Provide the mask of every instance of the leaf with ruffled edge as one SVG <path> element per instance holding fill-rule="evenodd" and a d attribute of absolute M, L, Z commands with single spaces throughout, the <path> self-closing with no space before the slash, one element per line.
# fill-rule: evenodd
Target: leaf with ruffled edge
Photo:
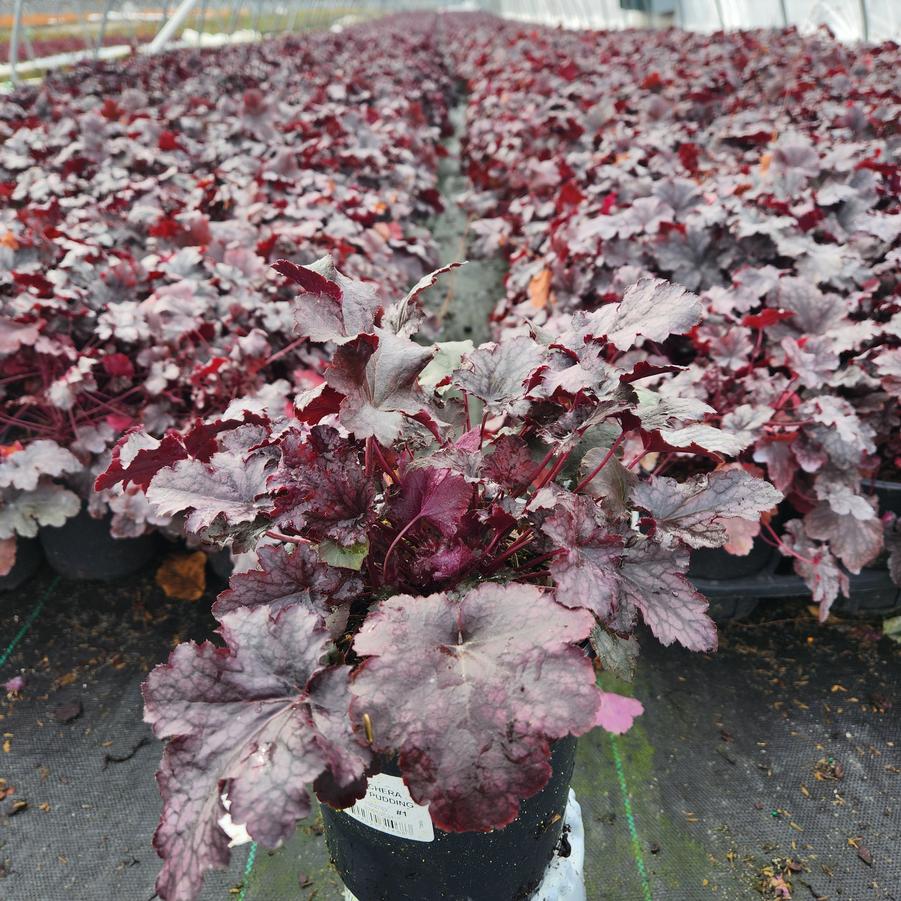
<path fill-rule="evenodd" d="M 785 548 L 780 547 L 780 552 L 785 556 L 791 556 L 785 551 L 793 551 L 797 556 L 792 557 L 795 571 L 805 582 L 811 591 L 813 601 L 819 605 L 819 619 L 822 623 L 827 619 L 832 605 L 840 593 L 848 598 L 850 591 L 850 580 L 826 545 L 815 542 L 805 532 L 805 524 L 798 518 L 785 523 L 782 539 Z"/>
<path fill-rule="evenodd" d="M 358 438 L 375 437 L 382 445 L 390 445 L 403 433 L 405 417 L 418 414 L 426 409 L 426 401 L 417 384 L 418 377 L 434 354 L 433 349 L 423 347 L 405 338 L 378 329 L 376 335 L 362 335 L 337 349 L 332 365 L 326 370 L 326 381 L 331 388 L 343 396 L 338 414 L 342 425 Z"/>
<path fill-rule="evenodd" d="M 694 476 L 681 483 L 666 477 L 659 477 L 639 483 L 632 490 L 632 502 L 652 515 L 659 530 L 665 534 L 680 539 L 693 548 L 722 546 L 728 539 L 725 519 L 736 518 L 757 522 L 761 514 L 775 506 L 782 498 L 782 494 L 767 482 L 743 470 L 730 469 Z"/>
<path fill-rule="evenodd" d="M 42 476 L 55 477 L 82 470 L 82 464 L 70 451 L 60 446 L 54 441 L 42 439 L 32 442 L 23 448 L 0 458 L 0 488 L 11 487 L 27 491 L 35 489 Z"/>
<path fill-rule="evenodd" d="M 346 277 L 337 270 L 331 257 L 326 255 L 309 266 L 299 266 L 287 260 L 278 260 L 272 267 L 303 289 L 294 302 L 295 321 L 300 335 L 314 341 L 343 343 L 362 333 L 372 333 L 382 308 L 374 285 Z"/>
<path fill-rule="evenodd" d="M 569 734 L 579 735 L 591 729 L 599 716 L 601 700 L 590 661 L 576 645 L 590 634 L 594 619 L 588 611 L 569 610 L 556 603 L 550 594 L 534 586 L 483 584 L 457 599 L 442 593 L 426 597 L 396 596 L 383 601 L 365 622 L 353 645 L 357 653 L 368 658 L 353 676 L 351 714 L 358 724 L 368 714 L 375 751 L 398 755 L 398 764 L 415 801 L 427 805 L 435 825 L 448 831 L 484 831 L 505 826 L 518 815 L 520 802 L 538 792 L 550 778 L 550 742 Z"/>
<path fill-rule="evenodd" d="M 701 319 L 702 307 L 698 298 L 681 286 L 662 279 L 645 277 L 627 289 L 620 303 L 606 305 L 587 315 L 582 330 L 598 338 L 604 336 L 620 350 L 625 351 L 634 346 L 638 337 L 642 336 L 653 341 L 663 341 L 671 334 L 685 334 Z"/>
<path fill-rule="evenodd" d="M 405 297 L 387 307 L 381 319 L 381 326 L 386 330 L 404 337 L 410 337 L 418 331 L 422 320 L 422 311 L 419 296 L 429 288 L 435 285 L 441 275 L 465 265 L 465 261 L 453 262 L 434 271 L 421 278 Z"/>
<path fill-rule="evenodd" d="M 225 812 L 221 797 L 227 793 L 232 822 L 244 825 L 252 839 L 274 849 L 293 833 L 296 823 L 310 813 L 311 805 L 307 787 L 312 782 L 321 798 L 336 806 L 347 806 L 363 795 L 370 752 L 353 737 L 348 716 L 348 667 L 323 667 L 320 662 L 331 638 L 318 616 L 301 606 L 287 606 L 273 615 L 265 608 L 235 610 L 222 616 L 220 631 L 226 645 L 184 643 L 175 648 L 167 664 L 156 667 L 144 685 L 145 718 L 160 739 L 168 739 L 158 779 L 165 806 L 153 843 L 165 863 L 155 886 L 165 901 L 189 901 L 198 895 L 205 871 L 228 865 L 230 839 L 218 822 Z"/>
<path fill-rule="evenodd" d="M 292 552 L 282 545 L 262 545 L 258 551 L 259 568 L 233 574 L 229 581 L 229 588 L 219 595 L 213 607 L 214 615 L 220 616 L 240 608 L 257 608 L 266 605 L 273 613 L 286 605 L 302 603 L 328 620 L 334 607 L 346 605 L 362 594 L 363 584 L 360 578 L 348 570 L 327 565 L 320 559 L 320 555 L 308 545 L 299 545 Z"/>
<path fill-rule="evenodd" d="M 336 430 L 325 426 L 314 426 L 307 435 L 291 431 L 278 441 L 282 457 L 277 469 L 268 479 L 267 487 L 276 494 L 275 522 L 282 528 L 289 528 L 316 542 L 329 539 L 346 546 L 364 541 L 371 518 L 375 491 L 372 479 L 368 478 L 359 460 L 359 448 L 340 436 Z"/>
<path fill-rule="evenodd" d="M 530 338 L 521 336 L 498 343 L 483 344 L 464 357 L 462 367 L 454 373 L 453 381 L 456 387 L 483 400 L 487 411 L 497 414 L 516 411 L 525 406 L 526 383 L 545 360 L 545 350 Z"/>
<path fill-rule="evenodd" d="M 6 490 L 0 498 L 0 539 L 9 538 L 16 534 L 26 537 L 37 537 L 39 527 L 46 526 L 59 527 L 78 513 L 82 505 L 81 499 L 75 493 L 56 484 L 47 483 L 38 485 L 33 491 Z"/>
<path fill-rule="evenodd" d="M 708 602 L 691 584 L 685 576 L 689 559 L 688 551 L 682 548 L 675 549 L 665 548 L 653 541 L 645 539 L 626 547 L 620 574 L 618 604 L 638 609 L 651 631 L 662 644 L 669 645 L 677 641 L 689 650 L 712 651 L 717 647 L 716 626 L 707 614 Z"/>
<path fill-rule="evenodd" d="M 561 504 L 542 525 L 542 530 L 550 537 L 558 551 L 548 566 L 557 587 L 557 600 L 568 607 L 580 607 L 590 609 L 600 620 L 608 617 L 616 600 L 620 578 L 619 567 L 624 551 L 622 537 L 610 533 L 604 525 L 596 502 L 588 497 L 575 496 L 571 503 Z"/>
<path fill-rule="evenodd" d="M 219 452 L 213 455 L 208 464 L 194 459 L 184 459 L 156 474 L 146 492 L 147 498 L 157 513 L 167 516 L 188 512 L 185 524 L 188 531 L 199 532 L 210 527 L 219 517 L 228 528 L 252 522 L 262 513 L 271 511 L 273 504 L 268 496 L 267 479 L 271 461 L 266 454 L 253 454 L 246 461 L 229 453 Z"/>

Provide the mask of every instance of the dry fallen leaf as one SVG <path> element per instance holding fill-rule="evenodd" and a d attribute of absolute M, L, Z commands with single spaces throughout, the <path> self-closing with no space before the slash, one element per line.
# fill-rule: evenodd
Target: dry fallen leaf
<path fill-rule="evenodd" d="M 543 309 L 547 304 L 549 296 L 551 283 L 551 271 L 546 268 L 530 279 L 528 290 L 531 305 L 537 309 Z"/>
<path fill-rule="evenodd" d="M 189 554 L 174 554 L 166 558 L 156 572 L 156 581 L 168 598 L 189 601 L 196 601 L 204 595 L 206 580 L 206 555 L 202 550 Z"/>

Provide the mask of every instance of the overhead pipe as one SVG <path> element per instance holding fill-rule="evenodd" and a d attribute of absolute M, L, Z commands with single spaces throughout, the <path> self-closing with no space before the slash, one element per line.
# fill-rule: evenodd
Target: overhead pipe
<path fill-rule="evenodd" d="M 176 33 L 181 29 L 192 10 L 196 4 L 197 0 L 183 0 L 147 47 L 147 53 L 152 54 L 159 53 Z"/>
<path fill-rule="evenodd" d="M 98 60 L 100 51 L 105 39 L 108 17 L 112 7 L 114 0 L 106 0 L 101 20 L 100 28 L 95 42 L 93 58 L 95 62 Z"/>
<path fill-rule="evenodd" d="M 22 13 L 24 0 L 15 0 L 14 10 L 13 27 L 10 42 L 9 55 L 10 73 L 10 77 L 13 84 L 18 84 L 19 80 L 17 71 L 20 35 L 22 26 Z"/>

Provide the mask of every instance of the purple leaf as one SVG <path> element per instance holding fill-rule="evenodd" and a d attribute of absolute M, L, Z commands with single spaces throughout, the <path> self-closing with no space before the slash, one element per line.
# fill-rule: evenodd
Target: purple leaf
<path fill-rule="evenodd" d="M 418 331 L 422 316 L 420 306 L 419 295 L 437 282 L 440 275 L 444 274 L 465 265 L 465 261 L 451 263 L 424 276 L 417 283 L 403 299 L 391 305 L 385 310 L 381 324 L 385 330 L 404 337 L 410 337 Z"/>
<path fill-rule="evenodd" d="M 330 636 L 318 616 L 302 606 L 287 606 L 271 616 L 267 608 L 236 610 L 222 617 L 220 631 L 226 646 L 181 644 L 173 651 L 168 663 L 153 670 L 144 686 L 145 718 L 159 738 L 169 739 L 158 778 L 165 808 L 153 842 L 164 863 L 155 888 L 166 901 L 188 901 L 198 894 L 206 870 L 227 865 L 229 837 L 218 824 L 225 811 L 220 795 L 227 793 L 232 822 L 244 825 L 253 839 L 270 848 L 291 836 L 297 821 L 308 815 L 311 808 L 307 785 L 321 779 L 330 784 L 332 803 L 348 804 L 363 795 L 369 752 L 354 739 L 347 716 L 347 668 L 320 666 Z"/>
<path fill-rule="evenodd" d="M 641 540 L 636 545 L 626 547 L 621 573 L 619 604 L 637 608 L 653 634 L 665 646 L 677 641 L 689 650 L 712 651 L 717 647 L 716 627 L 707 614 L 708 603 L 702 595 L 696 591 L 684 575 L 688 564 L 688 552 L 683 549 L 668 549 L 650 540 Z"/>
<path fill-rule="evenodd" d="M 339 413 L 340 422 L 358 438 L 375 437 L 382 445 L 390 445 L 403 433 L 405 416 L 413 416 L 426 408 L 425 399 L 417 385 L 417 377 L 433 356 L 433 350 L 416 344 L 408 339 L 379 330 L 376 336 L 362 335 L 339 348 L 335 354 L 333 363 L 326 372 L 326 379 L 330 387 L 343 396 Z"/>
<path fill-rule="evenodd" d="M 608 304 L 586 318 L 596 337 L 604 336 L 620 350 L 626 350 L 633 347 L 639 335 L 654 341 L 662 341 L 672 334 L 683 334 L 699 321 L 702 308 L 697 296 L 687 291 L 682 286 L 670 283 L 662 279 L 644 278 L 627 290 L 619 304 Z"/>
<path fill-rule="evenodd" d="M 533 458 L 525 442 L 516 436 L 504 435 L 497 439 L 489 448 L 491 452 L 484 461 L 482 473 L 485 477 L 497 483 L 513 495 L 521 493 L 538 476 L 539 464 Z"/>
<path fill-rule="evenodd" d="M 643 705 L 636 699 L 609 692 L 601 692 L 601 705 L 597 717 L 596 724 L 609 732 L 616 734 L 622 734 L 628 731 L 632 726 L 635 718 L 644 713 Z"/>
<path fill-rule="evenodd" d="M 484 830 L 503 827 L 517 817 L 520 802 L 539 791 L 550 777 L 550 741 L 569 734 L 582 735 L 597 722 L 600 701 L 591 662 L 575 644 L 589 635 L 594 619 L 587 611 L 566 610 L 539 588 L 515 583 L 480 585 L 458 600 L 442 593 L 424 597 L 397 596 L 382 602 L 362 627 L 353 645 L 358 654 L 369 658 L 354 675 L 352 713 L 358 723 L 366 713 L 372 725 L 374 750 L 397 755 L 400 769 L 415 801 L 428 805 L 434 824 L 447 831 Z"/>
<path fill-rule="evenodd" d="M 443 536 L 452 536 L 456 531 L 460 521 L 469 508 L 473 493 L 473 489 L 464 478 L 448 469 L 437 469 L 429 467 L 411 469 L 403 475 L 398 492 L 392 499 L 390 506 L 392 522 L 405 531 L 418 521 L 430 522 Z"/>
<path fill-rule="evenodd" d="M 278 492 L 276 499 L 275 521 L 282 527 L 287 526 L 316 542 L 330 539 L 345 546 L 364 541 L 370 521 L 375 490 L 372 480 L 367 477 L 359 460 L 357 446 L 340 437 L 335 429 L 316 425 L 306 436 L 292 431 L 279 441 L 282 459 L 277 470 L 267 481 L 268 488 Z"/>
<path fill-rule="evenodd" d="M 331 257 L 323 257 L 309 267 L 298 266 L 285 260 L 278 260 L 272 267 L 299 285 L 303 290 L 294 303 L 295 319 L 299 334 L 317 342 L 333 341 L 340 342 L 349 340 L 361 333 L 371 333 L 382 308 L 375 287 L 370 284 L 345 277 L 337 271 Z"/>
<path fill-rule="evenodd" d="M 851 513 L 839 514 L 827 503 L 823 502 L 819 504 L 804 517 L 804 529 L 808 536 L 816 540 L 827 541 L 831 550 L 853 574 L 860 573 L 861 569 L 876 558 L 883 550 L 884 538 L 883 525 L 873 511 L 869 519 L 861 519 Z"/>
<path fill-rule="evenodd" d="M 270 467 L 270 458 L 264 454 L 253 454 L 247 461 L 228 453 L 221 452 L 213 455 L 208 464 L 194 459 L 185 459 L 157 473 L 146 492 L 148 500 L 159 514 L 170 516 L 187 512 L 185 523 L 188 530 L 198 532 L 209 527 L 221 516 L 227 526 L 236 526 L 253 522 L 259 514 L 271 509 L 272 504 L 268 497 L 267 478 Z"/>
<path fill-rule="evenodd" d="M 289 604 L 302 604 L 326 618 L 331 608 L 352 601 L 363 592 L 362 581 L 349 570 L 332 567 L 323 563 L 316 551 L 307 545 L 300 545 L 290 552 L 282 545 L 264 545 L 258 549 L 259 569 L 232 574 L 229 587 L 218 596 L 213 608 L 214 613 L 218 618 L 238 608 L 255 608 L 267 605 L 273 613 Z"/>
<path fill-rule="evenodd" d="M 518 409 L 526 393 L 526 382 L 543 363 L 545 354 L 542 348 L 531 338 L 522 336 L 505 340 L 500 344 L 489 343 L 464 356 L 463 365 L 454 375 L 454 384 L 461 389 L 485 401 L 487 411 L 497 414 Z"/>
<path fill-rule="evenodd" d="M 778 504 L 783 496 L 767 482 L 751 475 L 742 469 L 728 469 L 691 477 L 682 483 L 666 477 L 660 477 L 639 483 L 632 491 L 633 502 L 651 515 L 662 532 L 680 539 L 692 547 L 718 547 L 725 543 L 728 537 L 725 521 L 730 518 L 740 518 L 756 522 L 760 515 Z"/>
<path fill-rule="evenodd" d="M 619 583 L 619 565 L 624 554 L 622 537 L 608 532 L 596 502 L 588 497 L 579 496 L 574 498 L 572 504 L 563 504 L 542 524 L 542 529 L 552 540 L 560 553 L 553 558 L 549 567 L 557 588 L 557 600 L 568 607 L 588 607 L 599 619 L 607 619 L 616 600 Z"/>
<path fill-rule="evenodd" d="M 791 444 L 783 440 L 768 441 L 764 440 L 757 444 L 754 450 L 753 459 L 757 462 L 765 464 L 767 468 L 767 475 L 778 490 L 785 492 L 789 489 L 793 482 L 798 469 L 797 462 L 793 454 Z"/>
<path fill-rule="evenodd" d="M 317 295 L 324 295 L 335 301 L 339 301 L 343 298 L 341 288 L 333 281 L 315 269 L 316 264 L 310 267 L 301 266 L 287 260 L 279 259 L 271 267 L 299 286 L 306 293 Z M 317 262 L 325 269 L 333 265 L 330 258 L 326 257 Z"/>
<path fill-rule="evenodd" d="M 804 580 L 811 591 L 813 601 L 819 605 L 819 619 L 823 623 L 828 617 L 831 606 L 840 593 L 848 598 L 850 590 L 850 581 L 826 546 L 816 543 L 805 534 L 804 525 L 801 520 L 795 519 L 786 523 L 783 537 L 784 549 L 780 549 L 784 556 L 789 556 L 786 550 L 794 552 L 793 562 L 795 570 Z"/>

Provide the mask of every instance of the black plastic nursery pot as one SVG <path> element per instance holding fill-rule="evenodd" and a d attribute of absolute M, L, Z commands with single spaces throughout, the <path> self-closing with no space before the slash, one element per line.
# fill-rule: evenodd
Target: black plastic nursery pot
<path fill-rule="evenodd" d="M 158 547 L 157 536 L 152 534 L 134 538 L 117 539 L 110 534 L 110 517 L 95 519 L 83 508 L 80 513 L 66 521 L 61 527 L 45 527 L 40 530 L 40 541 L 49 565 L 60 575 L 67 579 L 109 581 L 130 575 L 148 564 L 156 555 Z"/>
<path fill-rule="evenodd" d="M 716 580 L 744 579 L 772 568 L 778 558 L 774 548 L 759 538 L 754 540 L 751 551 L 747 555 L 739 556 L 732 554 L 721 548 L 701 548 L 692 551 L 688 575 L 692 579 Z"/>
<path fill-rule="evenodd" d="M 17 537 L 16 542 L 16 560 L 10 572 L 0 578 L 0 591 L 10 591 L 16 589 L 31 577 L 39 569 L 42 557 L 40 543 L 37 539 L 32 539 Z"/>
<path fill-rule="evenodd" d="M 865 480 L 864 484 L 866 488 L 876 492 L 878 500 L 880 513 L 891 512 L 901 516 L 901 482 L 893 482 L 873 479 L 875 480 Z"/>
<path fill-rule="evenodd" d="M 354 809 L 356 815 L 322 806 L 326 840 L 332 861 L 348 890 L 361 901 L 526 901 L 538 888 L 560 838 L 575 758 L 576 738 L 569 737 L 556 742 L 552 751 L 552 778 L 541 792 L 522 803 L 519 817 L 503 829 L 482 833 L 451 833 L 419 824 L 403 825 L 391 815 L 391 785 L 383 796 L 376 788 L 378 803 L 369 803 L 374 788 Z M 395 832 L 414 832 L 420 839 L 409 838 L 383 831 L 394 826 Z M 385 766 L 384 773 L 398 778 L 397 767 Z M 427 811 L 420 808 L 419 818 L 427 817 Z"/>
<path fill-rule="evenodd" d="M 223 582 L 228 582 L 233 571 L 234 565 L 230 551 L 227 548 L 222 550 L 208 553 L 208 562 L 209 566 L 216 578 Z"/>

